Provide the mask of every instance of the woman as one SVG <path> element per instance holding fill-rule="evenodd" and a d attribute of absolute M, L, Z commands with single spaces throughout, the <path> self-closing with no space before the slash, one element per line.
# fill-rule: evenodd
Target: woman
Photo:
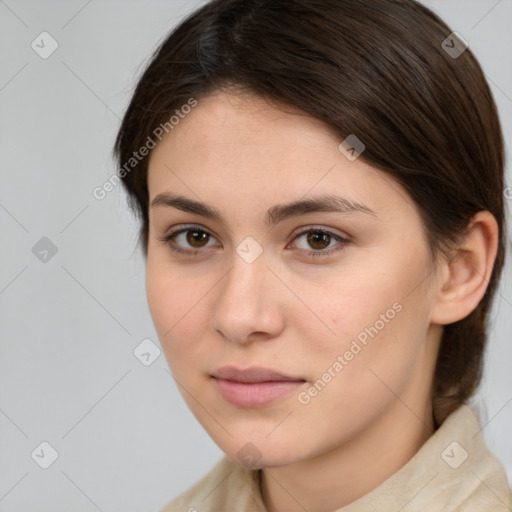
<path fill-rule="evenodd" d="M 480 382 L 487 319 L 504 260 L 503 141 L 495 104 L 479 65 L 461 37 L 421 4 L 408 0 L 212 0 L 181 22 L 158 48 L 139 82 L 120 128 L 115 147 L 121 177 L 133 208 L 141 220 L 140 239 L 147 263 L 146 286 L 151 314 L 170 368 L 187 405 L 226 456 L 193 487 L 168 504 L 164 511 L 346 512 L 375 510 L 430 511 L 507 511 L 511 506 L 504 468 L 485 445 L 478 420 L 467 403 Z"/>

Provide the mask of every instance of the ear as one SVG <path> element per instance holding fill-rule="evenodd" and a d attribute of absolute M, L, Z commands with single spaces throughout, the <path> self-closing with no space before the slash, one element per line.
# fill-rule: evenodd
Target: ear
<path fill-rule="evenodd" d="M 437 294 L 431 314 L 431 323 L 445 325 L 455 322 L 464 318 L 474 311 L 485 294 L 492 272 L 497 253 L 499 230 L 495 217 L 488 211 L 480 211 L 472 217 L 468 225 L 467 233 L 461 243 L 455 250 L 453 256 L 439 263 L 440 267 Z"/>

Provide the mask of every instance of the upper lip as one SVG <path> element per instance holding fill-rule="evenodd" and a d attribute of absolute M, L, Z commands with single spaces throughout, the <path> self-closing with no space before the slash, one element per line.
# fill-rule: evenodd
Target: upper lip
<path fill-rule="evenodd" d="M 231 366 L 224 366 L 212 373 L 213 377 L 221 379 L 247 383 L 251 383 L 275 381 L 304 381 L 304 379 L 288 376 L 271 369 L 263 367 L 252 367 L 245 369 L 241 369 Z"/>

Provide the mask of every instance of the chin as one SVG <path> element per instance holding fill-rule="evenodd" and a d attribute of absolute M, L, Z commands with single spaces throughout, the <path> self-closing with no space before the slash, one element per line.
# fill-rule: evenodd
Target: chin
<path fill-rule="evenodd" d="M 301 444 L 300 439 L 295 439 L 288 437 L 275 436 L 275 439 L 270 439 L 274 434 L 266 437 L 269 431 L 265 428 L 265 434 L 258 436 L 244 435 L 232 431 L 233 437 L 227 442 L 220 443 L 216 441 L 219 447 L 232 461 L 241 466 L 251 469 L 258 469 L 266 467 L 277 467 L 290 465 L 309 457 L 308 456 L 307 450 L 299 451 L 298 448 Z"/>

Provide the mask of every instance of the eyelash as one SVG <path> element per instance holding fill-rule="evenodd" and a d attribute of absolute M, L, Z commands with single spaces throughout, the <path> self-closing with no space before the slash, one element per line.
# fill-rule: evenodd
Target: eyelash
<path fill-rule="evenodd" d="M 310 233 L 319 233 L 330 236 L 340 243 L 339 247 L 333 250 L 325 251 L 327 250 L 309 251 L 302 250 L 301 254 L 311 258 L 320 257 L 327 257 L 343 249 L 350 243 L 349 239 L 342 237 L 322 228 L 310 227 L 296 234 L 293 240 L 303 235 Z M 177 229 L 158 240 L 167 243 L 171 250 L 178 253 L 194 256 L 200 256 L 202 251 L 200 249 L 192 250 L 185 250 L 173 245 L 175 239 L 179 234 L 188 232 L 189 231 L 195 231 L 206 234 L 213 237 L 207 230 L 194 226 L 188 226 Z"/>

